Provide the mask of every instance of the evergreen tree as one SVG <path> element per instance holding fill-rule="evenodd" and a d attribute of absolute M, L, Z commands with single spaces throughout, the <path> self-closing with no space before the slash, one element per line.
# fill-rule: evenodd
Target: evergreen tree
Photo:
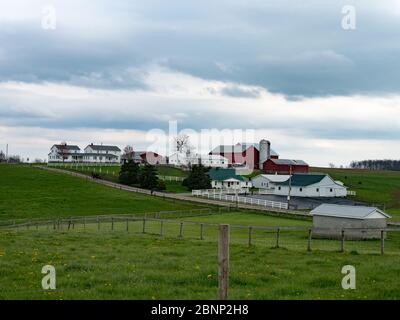
<path fill-rule="evenodd" d="M 119 182 L 123 184 L 131 186 L 135 185 L 139 183 L 139 165 L 132 160 L 127 161 L 129 162 L 124 163 L 121 167 L 121 169 L 119 175 Z"/>
<path fill-rule="evenodd" d="M 183 181 L 183 185 L 187 187 L 188 187 L 189 190 L 200 189 L 210 189 L 211 187 L 211 180 L 208 174 L 208 169 L 202 165 L 198 165 L 193 165 L 190 172 L 189 176 Z"/>
<path fill-rule="evenodd" d="M 157 175 L 157 171 L 155 166 L 148 164 L 147 164 L 141 169 L 140 178 L 140 187 L 145 189 L 154 190 L 158 189 L 159 184 L 159 180 Z"/>

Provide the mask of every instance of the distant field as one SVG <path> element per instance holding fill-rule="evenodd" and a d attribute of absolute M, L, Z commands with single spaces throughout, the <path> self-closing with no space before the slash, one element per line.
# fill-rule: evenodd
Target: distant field
<path fill-rule="evenodd" d="M 66 216 L 123 213 L 132 213 L 148 211 L 182 210 L 199 207 L 193 204 L 163 199 L 119 190 L 100 185 L 96 183 L 79 178 L 20 165 L 10 165 L 0 164 L 0 219 L 16 219 L 25 218 Z"/>
<path fill-rule="evenodd" d="M 311 168 L 311 172 L 322 172 L 330 174 L 334 179 L 342 181 L 349 189 L 357 192 L 357 196 L 354 198 L 373 204 L 384 204 L 388 212 L 393 214 L 395 219 L 400 219 L 400 172 L 396 171 L 374 171 L 368 170 L 346 169 L 316 168 Z"/>

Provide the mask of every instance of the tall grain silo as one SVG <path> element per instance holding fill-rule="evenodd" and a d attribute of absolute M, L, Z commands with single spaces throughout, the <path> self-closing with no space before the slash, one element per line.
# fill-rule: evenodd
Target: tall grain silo
<path fill-rule="evenodd" d="M 270 157 L 270 145 L 271 145 L 270 141 L 264 139 L 260 141 L 259 146 L 260 144 L 259 155 L 259 167 L 262 171 L 264 162 L 268 160 Z"/>

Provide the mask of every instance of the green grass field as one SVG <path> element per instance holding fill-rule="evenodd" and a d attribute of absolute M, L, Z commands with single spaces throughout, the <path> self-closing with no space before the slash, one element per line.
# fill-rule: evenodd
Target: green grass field
<path fill-rule="evenodd" d="M 217 295 L 217 246 L 215 241 L 207 241 L 126 233 L 121 231 L 108 232 L 82 231 L 44 231 L 1 232 L 0 243 L 0 299 L 215 299 Z M 354 252 L 340 253 L 336 252 L 296 250 L 284 248 L 276 249 L 267 244 L 248 247 L 239 243 L 231 243 L 230 299 L 400 299 L 400 289 L 398 277 L 400 270 L 400 255 L 355 254 Z M 41 268 L 46 264 L 54 265 L 57 273 L 57 291 L 42 291 L 41 286 Z M 341 286 L 341 270 L 344 265 L 352 265 L 356 268 L 357 282 L 357 290 L 343 290 Z"/>
<path fill-rule="evenodd" d="M 57 173 L 50 172 L 27 166 L 13 165 L 0 165 L 0 220 L 9 219 L 38 218 L 65 216 L 133 213 L 149 211 L 183 210 L 198 207 L 190 203 L 178 202 L 119 190 L 100 185 L 96 183 L 79 178 Z"/>
<path fill-rule="evenodd" d="M 217 291 L 217 223 L 229 223 L 231 227 L 231 256 L 230 299 L 400 299 L 400 283 L 398 279 L 400 256 L 400 232 L 389 232 L 385 244 L 385 255 L 380 255 L 380 241 L 345 241 L 345 253 L 339 253 L 340 242 L 336 240 L 312 240 L 312 252 L 307 252 L 307 230 L 311 224 L 311 220 L 302 220 L 246 211 L 230 212 L 225 213 L 200 216 L 185 216 L 164 222 L 161 236 L 161 221 L 147 221 L 143 233 L 143 221 L 128 221 L 128 233 L 125 220 L 116 220 L 111 231 L 111 221 L 102 221 L 98 231 L 98 223 L 83 224 L 78 222 L 69 231 L 66 224 L 62 229 L 53 230 L 53 224 L 14 230 L 0 229 L 0 299 L 215 299 Z M 29 167 L 0 165 L 0 219 L 68 217 L 72 216 L 191 209 L 193 204 L 168 201 L 153 197 L 116 190 L 79 178 Z M 47 264 L 54 265 L 57 271 L 57 291 L 43 291 L 41 287 L 41 268 Z M 357 290 L 342 290 L 341 285 L 341 268 L 345 265 L 354 265 L 357 271 Z M 280 248 L 276 248 L 276 230 L 253 229 L 250 248 L 248 244 L 248 228 L 248 226 L 282 226 L 303 228 L 297 231 L 282 230 L 280 234 Z M 204 239 L 200 240 L 200 223 L 204 223 L 203 235 Z M 180 239 L 180 221 L 184 222 Z"/>
<path fill-rule="evenodd" d="M 118 178 L 120 170 L 120 165 L 104 166 L 88 166 L 76 164 L 58 164 L 57 167 L 71 171 L 91 175 L 92 171 L 101 174 L 102 178 L 114 182 L 118 182 Z M 187 176 L 187 172 L 177 168 L 163 165 L 159 165 L 157 168 L 158 174 L 161 176 L 179 177 L 183 178 Z M 166 180 L 165 182 L 166 188 L 166 192 L 177 193 L 184 193 L 189 191 L 186 187 L 182 186 L 182 183 L 178 181 L 170 181 Z"/>
<path fill-rule="evenodd" d="M 311 168 L 311 172 L 322 172 L 330 174 L 334 179 L 342 181 L 349 189 L 357 192 L 357 196 L 353 198 L 372 204 L 379 205 L 384 204 L 387 212 L 392 214 L 395 220 L 400 220 L 400 172 L 394 171 L 376 171 L 366 170 L 344 169 L 316 168 Z"/>

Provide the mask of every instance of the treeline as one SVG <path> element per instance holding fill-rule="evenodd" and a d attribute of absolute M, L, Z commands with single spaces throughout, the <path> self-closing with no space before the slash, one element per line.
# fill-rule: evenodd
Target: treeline
<path fill-rule="evenodd" d="M 358 169 L 380 170 L 389 170 L 400 171 L 400 160 L 363 160 L 361 161 L 352 161 L 350 165 L 351 168 Z"/>

